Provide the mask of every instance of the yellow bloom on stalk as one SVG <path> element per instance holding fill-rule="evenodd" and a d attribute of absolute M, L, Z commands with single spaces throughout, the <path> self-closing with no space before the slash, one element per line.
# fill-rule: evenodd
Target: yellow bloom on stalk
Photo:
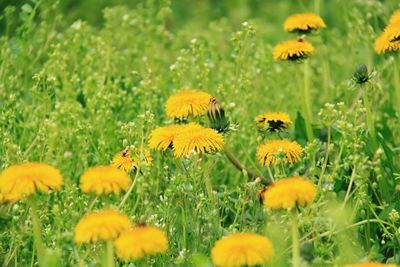
<path fill-rule="evenodd" d="M 205 92 L 197 90 L 183 90 L 170 97 L 169 98 L 166 103 L 166 113 L 168 117 L 173 118 L 180 119 L 185 118 L 191 116 L 195 117 L 203 115 L 207 112 L 209 103 L 212 96 Z"/>
<path fill-rule="evenodd" d="M 206 128 L 196 123 L 190 123 L 178 133 L 173 143 L 174 156 L 178 157 L 182 157 L 188 155 L 193 152 L 197 152 L 199 154 L 209 153 L 221 150 L 224 145 L 224 140 L 223 135 L 219 133 L 215 130 L 210 128 Z"/>
<path fill-rule="evenodd" d="M 168 240 L 164 232 L 157 227 L 142 225 L 138 225 L 132 229 L 122 233 L 120 237 L 115 241 L 115 246 L 117 254 L 120 259 L 127 260 L 138 260 L 144 258 L 145 256 L 149 256 L 165 252 L 168 248 Z"/>
<path fill-rule="evenodd" d="M 273 258 L 274 254 L 274 250 L 271 241 L 267 238 L 261 235 L 250 233 L 235 233 L 222 238 L 216 242 L 211 252 L 212 261 L 217 266 L 231 267 L 242 266 L 248 266 L 261 265 Z"/>
<path fill-rule="evenodd" d="M 114 210 L 105 210 L 101 211 L 96 211 L 89 214 L 84 217 L 80 220 L 76 226 L 75 231 L 75 242 L 80 243 L 85 243 L 92 242 L 113 240 L 117 238 L 121 233 L 127 231 L 131 227 L 131 223 L 128 217 L 121 213 Z"/>
<path fill-rule="evenodd" d="M 31 195 L 38 191 L 46 193 L 52 190 L 57 192 L 63 186 L 64 180 L 59 170 L 47 164 L 41 163 L 24 163 L 22 164 L 14 165 L 7 168 L 1 173 L 0 180 L 0 192 L 3 196 L 3 201 L 15 201 Z"/>
<path fill-rule="evenodd" d="M 398 265 L 394 264 L 388 264 L 373 262 L 367 262 L 365 263 L 348 264 L 347 264 L 343 267 L 395 267 Z"/>
<path fill-rule="evenodd" d="M 264 166 L 268 166 L 272 164 L 276 164 L 279 158 L 285 163 L 295 163 L 301 160 L 300 156 L 302 151 L 302 147 L 298 143 L 294 141 L 293 142 L 286 139 L 281 140 L 271 140 L 259 146 L 257 153 L 257 156 L 260 162 Z M 282 157 L 279 157 L 281 153 Z"/>
<path fill-rule="evenodd" d="M 291 60 L 297 60 L 304 59 L 308 57 L 314 53 L 314 49 L 313 45 L 309 42 L 301 38 L 298 38 L 300 39 L 284 41 L 278 44 L 274 49 L 273 53 L 273 57 L 275 61 L 282 60 L 282 61 Z"/>
<path fill-rule="evenodd" d="M 309 180 L 303 177 L 296 176 L 294 177 L 282 179 L 277 181 L 271 185 L 267 186 L 263 193 L 262 199 L 265 206 L 274 209 L 283 209 L 296 207 L 298 205 L 308 205 L 312 203 L 316 195 L 316 188 L 314 184 Z"/>
<path fill-rule="evenodd" d="M 163 127 L 156 128 L 156 129 L 152 131 L 148 146 L 152 149 L 155 149 L 160 151 L 164 151 L 168 149 L 168 148 L 172 148 L 173 142 L 178 133 L 182 128 L 186 126 L 187 125 L 173 125 L 169 126 Z"/>
<path fill-rule="evenodd" d="M 90 168 L 84 172 L 80 179 L 80 185 L 81 189 L 84 193 L 88 193 L 93 192 L 97 195 L 108 194 L 113 193 L 119 195 L 121 191 L 126 191 L 129 187 L 130 182 L 130 178 L 127 173 L 113 166 L 100 166 Z"/>
<path fill-rule="evenodd" d="M 113 166 L 126 172 L 128 172 L 132 170 L 133 169 L 137 169 L 137 162 L 133 160 L 132 159 L 130 155 L 129 151 L 124 151 L 116 154 L 113 159 L 112 164 Z"/>
<path fill-rule="evenodd" d="M 304 33 L 321 28 L 326 28 L 326 26 L 324 22 L 320 16 L 312 13 L 302 13 L 298 14 L 295 14 L 290 16 L 285 20 L 284 25 L 284 30 L 287 32 L 291 32 L 296 31 Z"/>
<path fill-rule="evenodd" d="M 150 166 L 152 163 L 153 159 L 150 153 L 150 151 L 143 147 L 139 148 L 135 148 L 134 147 L 133 152 L 135 156 L 134 161 L 136 168 L 139 164 L 139 162 L 143 163 L 145 165 Z"/>
<path fill-rule="evenodd" d="M 267 113 L 261 114 L 256 117 L 256 124 L 258 128 L 264 130 L 264 129 L 268 131 L 273 132 L 279 131 L 283 129 L 286 129 L 292 122 L 288 114 L 284 112 L 269 112 Z"/>

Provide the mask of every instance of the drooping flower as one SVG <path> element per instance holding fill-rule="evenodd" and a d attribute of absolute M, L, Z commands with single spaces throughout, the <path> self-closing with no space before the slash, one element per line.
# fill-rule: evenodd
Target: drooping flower
<path fill-rule="evenodd" d="M 80 185 L 81 189 L 84 193 L 88 193 L 92 192 L 98 195 L 114 193 L 114 194 L 119 195 L 122 191 L 126 191 L 129 187 L 130 182 L 130 178 L 127 173 L 113 166 L 100 166 L 96 167 L 93 167 L 84 172 L 80 179 Z"/>
<path fill-rule="evenodd" d="M 38 191 L 46 193 L 50 191 L 59 191 L 63 185 L 64 180 L 59 170 L 47 164 L 41 163 L 24 163 L 22 164 L 14 165 L 7 168 L 0 174 L 0 192 L 3 196 L 3 200 L 12 201 L 18 200 L 31 195 Z"/>
<path fill-rule="evenodd" d="M 282 60 L 282 61 L 291 60 L 291 61 L 304 59 L 308 57 L 314 53 L 314 48 L 311 43 L 301 38 L 298 38 L 300 39 L 284 41 L 278 44 L 274 49 L 273 53 L 273 57 L 275 61 Z"/>
<path fill-rule="evenodd" d="M 248 266 L 261 265 L 273 258 L 274 252 L 273 245 L 269 239 L 260 235 L 252 233 L 234 233 L 236 234 L 231 234 L 217 241 L 212 250 L 211 255 L 213 263 L 217 266 L 231 267 L 242 266 Z"/>
<path fill-rule="evenodd" d="M 307 33 L 313 30 L 316 30 L 320 28 L 326 28 L 326 26 L 324 22 L 320 16 L 312 13 L 301 13 L 299 14 L 295 14 L 290 16 L 285 20 L 284 25 L 284 30 L 287 32 L 291 32 L 295 31 L 303 33 Z"/>
<path fill-rule="evenodd" d="M 80 220 L 76 226 L 75 231 L 75 241 L 78 243 L 85 243 L 92 242 L 113 240 L 117 238 L 123 232 L 127 231 L 131 227 L 131 223 L 128 217 L 121 213 L 114 210 L 105 210 L 101 211 L 96 211 L 89 214 L 84 217 Z"/>
<path fill-rule="evenodd" d="M 212 96 L 205 92 L 197 90 L 183 90 L 173 95 L 167 100 L 166 107 L 166 113 L 168 117 L 178 119 L 186 118 L 190 116 L 196 117 L 202 115 L 206 113 L 208 108 L 208 105 Z"/>
<path fill-rule="evenodd" d="M 148 256 L 159 254 L 165 252 L 168 248 L 168 240 L 164 232 L 156 227 L 143 225 L 139 225 L 129 230 L 121 234 L 121 235 L 115 242 L 116 251 L 119 258 L 125 260 L 138 260 Z"/>
<path fill-rule="evenodd" d="M 295 163 L 301 160 L 300 156 L 302 151 L 302 147 L 298 143 L 294 141 L 293 142 L 286 139 L 281 140 L 271 140 L 259 146 L 257 153 L 257 156 L 260 162 L 264 166 L 268 166 L 276 163 L 280 159 L 285 163 Z"/>
<path fill-rule="evenodd" d="M 271 132 L 276 132 L 287 128 L 292 122 L 288 114 L 284 112 L 269 112 L 267 113 L 261 114 L 256 117 L 256 124 L 259 129 L 264 131 L 265 130 Z"/>
<path fill-rule="evenodd" d="M 200 154 L 216 152 L 222 149 L 224 145 L 224 140 L 223 135 L 219 133 L 213 129 L 204 127 L 196 123 L 189 123 L 186 127 L 179 131 L 173 143 L 174 156 L 178 157 L 182 157 L 188 155 L 193 152 Z"/>
<path fill-rule="evenodd" d="M 274 183 L 266 187 L 266 188 L 263 192 L 262 198 L 265 206 L 274 209 L 283 209 L 296 207 L 298 205 L 308 205 L 312 203 L 316 195 L 316 188 L 314 184 L 308 179 L 298 176 L 294 176 L 296 177 L 292 177 L 278 180 Z"/>
<path fill-rule="evenodd" d="M 343 267 L 395 267 L 398 265 L 394 264 L 387 264 L 375 262 L 367 262 L 363 263 L 347 264 Z"/>
<path fill-rule="evenodd" d="M 164 151 L 168 149 L 168 148 L 172 148 L 173 142 L 178 133 L 183 128 L 187 126 L 185 125 L 170 125 L 172 126 L 160 127 L 155 129 L 151 134 L 151 136 L 148 144 L 149 148 L 154 149 L 161 151 Z"/>

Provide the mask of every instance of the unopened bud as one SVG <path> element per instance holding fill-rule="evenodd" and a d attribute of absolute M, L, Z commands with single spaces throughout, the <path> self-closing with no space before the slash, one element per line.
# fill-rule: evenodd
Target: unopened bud
<path fill-rule="evenodd" d="M 225 114 L 224 110 L 215 98 L 211 98 L 209 103 L 208 110 L 208 115 L 207 113 L 210 123 L 210 127 L 218 131 L 219 132 L 225 132 L 227 131 L 229 126 L 229 122 L 225 116 Z"/>

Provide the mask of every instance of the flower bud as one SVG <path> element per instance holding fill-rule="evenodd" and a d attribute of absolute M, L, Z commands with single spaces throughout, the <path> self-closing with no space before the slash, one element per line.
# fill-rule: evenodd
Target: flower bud
<path fill-rule="evenodd" d="M 219 132 L 226 132 L 228 129 L 230 123 L 229 122 L 225 116 L 225 114 L 224 110 L 215 98 L 214 97 L 210 99 L 210 100 L 208 108 L 208 113 L 207 113 L 210 123 L 210 127 L 218 131 Z"/>

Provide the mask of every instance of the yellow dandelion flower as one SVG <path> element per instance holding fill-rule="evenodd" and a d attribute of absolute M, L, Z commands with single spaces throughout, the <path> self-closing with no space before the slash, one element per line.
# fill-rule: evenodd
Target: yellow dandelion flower
<path fill-rule="evenodd" d="M 260 162 L 264 166 L 268 166 L 276 163 L 280 159 L 285 163 L 295 163 L 301 160 L 300 156 L 302 151 L 302 147 L 298 143 L 294 141 L 293 142 L 286 139 L 281 140 L 271 140 L 259 146 L 257 153 L 257 156 Z"/>
<path fill-rule="evenodd" d="M 400 24 L 400 9 L 396 11 L 395 11 L 391 17 L 389 21 L 389 25 L 388 23 L 389 26 L 393 25 Z"/>
<path fill-rule="evenodd" d="M 191 116 L 195 117 L 203 115 L 207 112 L 209 103 L 212 96 L 205 92 L 197 90 L 183 90 L 172 96 L 167 100 L 166 107 L 166 113 L 168 117 L 173 118 L 180 119 L 185 118 Z"/>
<path fill-rule="evenodd" d="M 75 241 L 78 243 L 92 242 L 113 240 L 117 238 L 123 232 L 127 231 L 131 227 L 131 223 L 128 217 L 121 213 L 114 210 L 104 210 L 102 211 L 96 211 L 89 214 L 84 217 L 80 220 L 76 226 L 75 231 Z"/>
<path fill-rule="evenodd" d="M 375 41 L 375 51 L 379 54 L 383 54 L 383 53 L 400 51 L 400 41 L 398 40 L 394 40 L 393 42 L 394 34 L 389 30 L 385 30 L 379 35 Z"/>
<path fill-rule="evenodd" d="M 269 112 L 257 116 L 256 119 L 256 124 L 258 128 L 262 130 L 266 130 L 270 132 L 276 132 L 287 128 L 292 122 L 288 114 L 284 112 Z"/>
<path fill-rule="evenodd" d="M 164 151 L 168 149 L 168 148 L 172 148 L 173 142 L 178 133 L 182 128 L 186 126 L 187 125 L 173 125 L 169 126 L 163 127 L 156 128 L 156 129 L 152 131 L 148 146 L 152 149 L 155 149 L 160 151 Z"/>
<path fill-rule="evenodd" d="M 231 267 L 242 266 L 248 266 L 261 265 L 273 258 L 274 254 L 274 250 L 271 241 L 267 238 L 258 234 L 248 233 L 234 233 L 236 234 L 231 234 L 217 241 L 214 246 L 211 252 L 212 261 L 217 266 Z"/>
<path fill-rule="evenodd" d="M 126 232 L 122 233 L 120 237 L 115 241 L 115 246 L 117 255 L 120 259 L 127 260 L 138 260 L 144 258 L 145 256 L 149 256 L 165 252 L 168 248 L 168 240 L 164 232 L 156 227 L 143 225 L 139 225 Z"/>
<path fill-rule="evenodd" d="M 312 203 L 316 195 L 316 188 L 314 184 L 309 180 L 303 177 L 296 176 L 294 177 L 282 179 L 277 181 L 271 185 L 267 186 L 263 194 L 262 198 L 265 206 L 274 209 L 279 209 L 292 208 L 298 205 L 308 205 Z"/>
<path fill-rule="evenodd" d="M 123 171 L 112 166 L 101 166 L 90 168 L 84 172 L 80 179 L 80 185 L 81 189 L 84 193 L 88 193 L 93 192 L 97 195 L 108 194 L 113 193 L 119 195 L 121 191 L 126 191 L 129 187 L 130 182 L 130 178 L 127 173 Z"/>
<path fill-rule="evenodd" d="M 24 164 L 14 165 L 7 168 L 3 171 L 0 177 L 0 191 L 3 196 L 4 200 L 11 201 L 18 200 L 33 194 L 37 191 L 48 193 L 51 190 L 56 191 L 60 190 L 63 185 L 64 180 L 59 170 L 47 164 L 39 163 L 22 163 Z"/>
<path fill-rule="evenodd" d="M 210 128 L 206 128 L 202 126 L 195 123 L 190 123 L 178 133 L 173 143 L 174 155 L 177 157 L 182 157 L 191 153 L 196 152 L 200 154 L 213 152 L 221 150 L 224 146 L 224 142 L 223 135 L 219 133 L 215 130 Z"/>
<path fill-rule="evenodd" d="M 285 20 L 284 25 L 284 30 L 287 32 L 291 32 L 295 31 L 304 33 L 321 28 L 326 28 L 326 26 L 324 22 L 320 16 L 312 13 L 302 13 L 298 14 L 295 14 L 290 16 Z"/>
<path fill-rule="evenodd" d="M 273 57 L 275 61 L 282 60 L 282 61 L 291 60 L 297 60 L 304 59 L 308 57 L 314 53 L 314 48 L 311 43 L 301 38 L 298 38 L 300 39 L 284 41 L 278 44 L 274 49 L 273 53 Z"/>
<path fill-rule="evenodd" d="M 373 262 L 367 262 L 365 263 L 348 264 L 347 264 L 343 267 L 395 267 L 398 265 L 394 264 L 388 264 Z"/>
<path fill-rule="evenodd" d="M 112 166 L 113 166 L 126 172 L 128 172 L 132 170 L 133 169 L 137 169 L 137 161 L 132 160 L 129 151 L 122 151 L 124 152 L 120 152 L 115 155 L 112 162 Z"/>

